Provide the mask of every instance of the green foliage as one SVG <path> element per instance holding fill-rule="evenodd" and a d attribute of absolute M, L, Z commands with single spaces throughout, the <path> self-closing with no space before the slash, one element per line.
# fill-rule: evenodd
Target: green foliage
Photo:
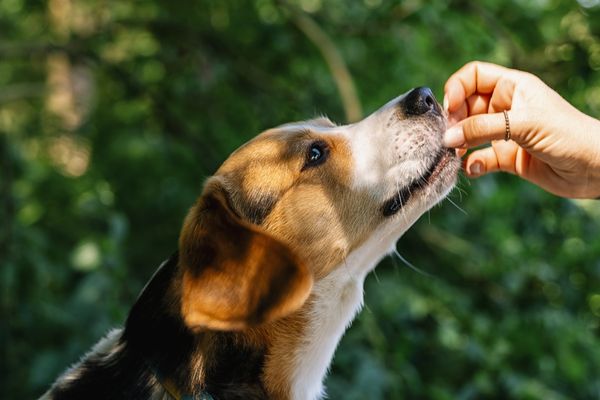
<path fill-rule="evenodd" d="M 0 256 L 0 399 L 38 397 L 59 374 L 111 327 L 121 324 L 140 289 L 160 262 L 174 250 L 183 215 L 201 190 L 202 181 L 239 145 L 267 127 L 324 113 L 343 123 L 344 113 L 333 76 L 319 51 L 295 22 L 294 15 L 308 15 L 331 39 L 347 64 L 366 113 L 413 86 L 430 85 L 440 97 L 445 79 L 467 60 L 482 59 L 535 72 L 583 111 L 600 116 L 600 6 L 598 0 L 484 0 L 388 1 L 310 0 L 278 1 L 106 2 L 91 0 L 3 0 L 0 4 Z M 340 344 L 327 385 L 332 399 L 479 399 L 595 399 L 600 397 L 600 203 L 560 200 L 510 176 L 490 176 L 469 184 L 464 178 L 451 199 L 465 210 L 464 214 L 447 201 L 424 217 L 398 244 L 399 253 L 434 277 L 416 273 L 394 258 L 386 259 L 366 282 L 366 307 Z"/>

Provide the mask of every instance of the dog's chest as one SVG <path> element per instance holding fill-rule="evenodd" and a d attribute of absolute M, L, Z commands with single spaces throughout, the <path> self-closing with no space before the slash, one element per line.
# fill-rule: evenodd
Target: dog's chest
<path fill-rule="evenodd" d="M 362 306 L 363 302 L 363 276 L 358 277 L 351 275 L 350 271 L 342 267 L 337 269 L 328 276 L 317 283 L 314 291 L 306 334 L 296 352 L 296 358 L 295 375 L 292 381 L 292 399 L 311 399 L 320 398 L 324 395 L 322 381 L 328 369 L 337 346 L 346 329 Z"/>

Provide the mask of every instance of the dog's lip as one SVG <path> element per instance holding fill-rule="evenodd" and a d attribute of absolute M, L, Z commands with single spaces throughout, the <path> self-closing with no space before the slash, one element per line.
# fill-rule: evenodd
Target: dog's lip
<path fill-rule="evenodd" d="M 430 185 L 440 174 L 445 167 L 453 158 L 457 157 L 453 149 L 443 147 L 437 154 L 427 171 L 419 177 L 414 180 L 389 199 L 385 201 L 382 210 L 384 216 L 390 216 L 394 214 L 402 208 L 416 192 Z"/>
<path fill-rule="evenodd" d="M 428 185 L 436 179 L 444 168 L 450 162 L 452 158 L 456 157 L 456 153 L 454 149 L 447 148 L 443 147 L 440 153 L 441 155 L 439 160 L 437 163 L 433 162 L 433 169 L 426 181 L 425 185 Z"/>

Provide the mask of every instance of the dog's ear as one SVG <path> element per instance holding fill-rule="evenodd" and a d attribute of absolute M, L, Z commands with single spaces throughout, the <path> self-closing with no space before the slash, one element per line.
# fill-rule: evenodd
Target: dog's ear
<path fill-rule="evenodd" d="M 312 277 L 305 265 L 295 256 L 289 248 L 262 231 L 257 227 L 243 221 L 233 212 L 228 204 L 226 194 L 216 185 L 209 185 L 205 193 L 190 211 L 185 221 L 179 240 L 179 258 L 182 269 L 181 310 L 184 321 L 189 327 L 222 330 L 238 330 L 275 320 L 297 310 L 306 301 L 312 286 Z"/>

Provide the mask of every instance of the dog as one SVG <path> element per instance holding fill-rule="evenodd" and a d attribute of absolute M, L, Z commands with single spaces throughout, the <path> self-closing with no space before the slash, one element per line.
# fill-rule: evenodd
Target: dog
<path fill-rule="evenodd" d="M 367 274 L 394 248 L 401 235 L 426 211 L 447 196 L 455 185 L 461 161 L 454 151 L 443 147 L 442 136 L 448 122 L 429 88 L 416 88 L 394 99 L 360 122 L 339 127 L 325 117 L 287 124 L 265 131 L 235 151 L 205 184 L 202 193 L 184 220 L 176 253 L 161 264 L 132 307 L 123 328 L 112 331 L 79 362 L 64 373 L 43 396 L 44 400 L 105 399 L 318 399 L 325 395 L 323 382 L 338 343 L 363 303 L 363 283 Z"/>

